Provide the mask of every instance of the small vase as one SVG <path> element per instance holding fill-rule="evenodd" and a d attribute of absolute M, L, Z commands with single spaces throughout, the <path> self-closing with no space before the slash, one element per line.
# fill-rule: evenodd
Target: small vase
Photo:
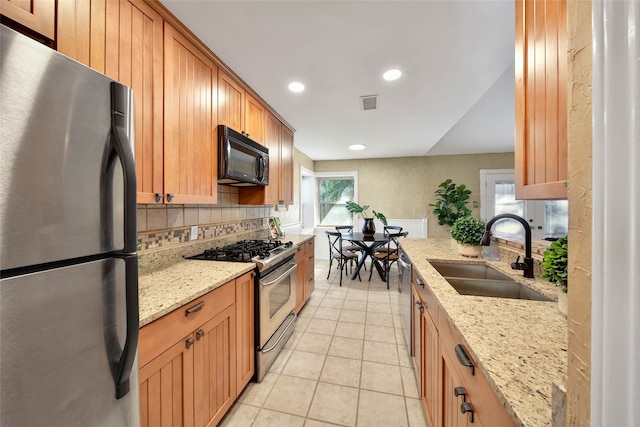
<path fill-rule="evenodd" d="M 563 292 L 561 288 L 557 288 L 558 302 L 558 308 L 561 313 L 566 317 L 567 317 L 568 309 L 568 294 L 564 292 Z"/>
<path fill-rule="evenodd" d="M 375 226 L 373 218 L 364 218 L 364 222 L 362 230 L 363 234 L 367 236 L 371 236 L 375 234 Z"/>
<path fill-rule="evenodd" d="M 481 255 L 482 251 L 482 246 L 471 245 L 462 243 L 458 243 L 458 252 L 462 255 L 468 257 L 478 257 Z"/>

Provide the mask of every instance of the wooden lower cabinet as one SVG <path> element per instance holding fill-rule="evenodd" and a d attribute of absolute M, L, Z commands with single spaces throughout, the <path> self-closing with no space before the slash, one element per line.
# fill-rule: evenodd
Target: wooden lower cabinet
<path fill-rule="evenodd" d="M 465 347 L 462 339 L 424 280 L 420 277 L 414 277 L 412 296 L 413 309 L 412 332 L 414 365 L 421 398 L 423 401 L 429 426 L 455 427 L 464 426 L 498 426 L 505 427 L 516 426 L 514 421 Z M 473 375 L 470 368 L 462 365 L 456 354 L 456 348 L 459 344 L 474 367 Z M 424 283 L 425 287 L 417 285 Z"/>
<path fill-rule="evenodd" d="M 314 289 L 314 260 L 314 238 L 311 239 L 299 244 L 295 257 L 297 266 L 296 273 L 296 313 L 300 312 L 309 298 Z"/>
<path fill-rule="evenodd" d="M 141 427 L 167 426 L 216 426 L 224 416 L 253 375 L 254 370 L 253 297 L 253 280 L 249 272 L 143 327 L 140 332 L 139 360 L 140 366 L 140 401 Z"/>

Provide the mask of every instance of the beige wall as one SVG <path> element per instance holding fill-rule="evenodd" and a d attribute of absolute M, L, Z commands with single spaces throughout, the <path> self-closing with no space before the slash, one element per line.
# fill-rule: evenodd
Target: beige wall
<path fill-rule="evenodd" d="M 451 178 L 457 185 L 464 184 L 472 191 L 469 205 L 474 215 L 479 216 L 480 189 L 479 178 L 479 169 L 505 169 L 514 167 L 514 153 L 489 154 L 436 156 L 330 161 L 314 161 L 315 172 L 358 171 L 358 198 L 360 203 L 370 205 L 372 209 L 383 213 L 389 218 L 415 219 L 428 217 L 428 238 L 448 237 L 448 228 L 438 225 L 429 203 L 435 203 L 434 192 L 442 181 Z M 478 207 L 473 208 L 473 202 L 477 202 Z"/>
<path fill-rule="evenodd" d="M 568 1 L 569 52 L 568 119 L 568 167 L 569 179 L 568 196 L 570 209 L 569 218 L 569 257 L 568 362 L 567 395 L 567 426 L 590 426 L 591 352 L 591 269 L 592 201 L 592 92 L 591 88 L 592 56 L 591 2 Z"/>

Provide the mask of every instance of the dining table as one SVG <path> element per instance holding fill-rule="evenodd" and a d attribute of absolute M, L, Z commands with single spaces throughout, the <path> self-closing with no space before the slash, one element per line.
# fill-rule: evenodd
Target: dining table
<path fill-rule="evenodd" d="M 384 245 L 388 242 L 388 235 L 381 233 L 376 233 L 372 235 L 361 233 L 363 232 L 349 232 L 347 233 L 342 233 L 342 239 L 349 241 L 363 250 L 363 254 L 358 261 L 356 268 L 352 276 L 352 280 L 356 279 L 362 266 L 364 265 L 367 257 L 372 258 L 371 268 L 375 267 L 382 280 L 386 282 L 386 273 L 381 265 L 377 262 L 373 262 L 374 255 L 377 248 Z"/>

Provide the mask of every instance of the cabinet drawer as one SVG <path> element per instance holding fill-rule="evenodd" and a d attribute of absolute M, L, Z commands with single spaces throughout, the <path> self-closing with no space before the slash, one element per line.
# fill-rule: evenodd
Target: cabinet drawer
<path fill-rule="evenodd" d="M 306 252 L 307 256 L 314 256 L 314 247 L 315 247 L 314 243 L 314 239 L 310 239 L 309 241 L 305 242 Z"/>
<path fill-rule="evenodd" d="M 302 245 L 298 245 L 298 247 L 295 253 L 295 259 L 297 264 L 300 265 L 306 258 L 306 244 L 300 244 Z"/>
<path fill-rule="evenodd" d="M 414 272 L 414 276 L 413 281 L 415 287 L 427 311 L 431 317 L 435 325 L 438 327 L 438 319 L 440 310 L 439 308 L 439 304 L 433 292 L 426 281 L 419 275 Z"/>
<path fill-rule="evenodd" d="M 173 344 L 190 333 L 210 319 L 218 314 L 235 302 L 235 281 L 232 281 L 192 301 L 145 326 L 140 330 L 139 365 L 143 366 L 163 352 Z"/>

